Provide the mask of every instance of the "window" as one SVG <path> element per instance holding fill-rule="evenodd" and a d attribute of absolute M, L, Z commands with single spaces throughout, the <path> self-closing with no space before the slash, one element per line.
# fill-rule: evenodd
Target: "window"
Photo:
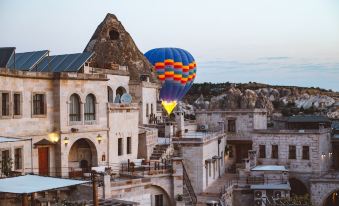
<path fill-rule="evenodd" d="M 265 145 L 259 145 L 259 158 L 266 158 L 266 149 Z"/>
<path fill-rule="evenodd" d="M 80 108 L 80 99 L 78 95 L 76 94 L 72 94 L 70 98 L 70 110 L 69 115 L 70 121 L 81 121 Z"/>
<path fill-rule="evenodd" d="M 289 145 L 289 159 L 296 159 L 296 146 L 294 145 Z"/>
<path fill-rule="evenodd" d="M 9 116 L 10 114 L 10 101 L 9 97 L 10 97 L 8 92 L 4 92 L 2 93 L 1 94 L 1 116 Z"/>
<path fill-rule="evenodd" d="M 309 156 L 309 146 L 303 146 L 302 149 L 302 159 L 305 160 L 309 160 L 310 159 Z"/>
<path fill-rule="evenodd" d="M 89 96 L 88 94 L 86 98 L 85 109 L 85 120 L 88 121 L 95 120 L 95 96 L 93 94 L 89 94 Z"/>
<path fill-rule="evenodd" d="M 271 158 L 274 159 L 278 159 L 278 145 L 272 145 L 272 151 Z"/>
<path fill-rule="evenodd" d="M 228 120 L 228 132 L 236 132 L 236 120 Z"/>
<path fill-rule="evenodd" d="M 155 195 L 155 206 L 163 206 L 163 195 L 161 194 L 157 194 L 159 195 Z"/>
<path fill-rule="evenodd" d="M 45 115 L 46 113 L 46 108 L 45 110 L 46 106 L 45 94 L 34 94 L 33 97 L 33 115 Z"/>
<path fill-rule="evenodd" d="M 13 96 L 13 115 L 17 116 L 21 115 L 21 94 L 19 93 L 14 93 Z"/>
<path fill-rule="evenodd" d="M 22 169 L 22 148 L 16 148 L 15 151 L 15 155 L 14 153 L 15 157 L 14 166 L 15 170 Z"/>
<path fill-rule="evenodd" d="M 118 138 L 118 156 L 124 155 L 123 154 L 123 139 L 122 138 Z"/>
<path fill-rule="evenodd" d="M 228 152 L 229 158 L 233 158 L 234 157 L 233 150 L 233 146 L 229 145 L 228 148 L 229 148 Z"/>
<path fill-rule="evenodd" d="M 131 147 L 132 145 L 131 146 L 132 142 L 131 141 L 131 137 L 127 137 L 127 154 L 131 154 L 132 152 L 131 148 L 132 149 Z"/>
<path fill-rule="evenodd" d="M 9 150 L 3 150 L 1 153 L 1 166 L 2 170 L 1 173 L 6 172 L 10 170 L 10 168 L 8 168 L 10 159 L 10 154 Z"/>
<path fill-rule="evenodd" d="M 147 102 L 146 107 L 146 117 L 150 116 L 149 115 L 149 104 Z"/>
<path fill-rule="evenodd" d="M 208 162 L 209 172 L 209 177 L 211 177 L 211 167 L 212 167 L 210 162 L 209 164 Z"/>
<path fill-rule="evenodd" d="M 151 114 L 155 114 L 153 112 L 153 104 L 151 102 Z"/>
<path fill-rule="evenodd" d="M 110 40 L 118 40 L 120 35 L 119 36 L 119 32 L 113 29 L 114 30 L 109 31 L 109 34 Z"/>
<path fill-rule="evenodd" d="M 108 96 L 108 101 L 109 103 L 113 103 L 114 102 L 113 95 L 113 89 L 112 91 L 111 87 L 108 86 L 107 88 Z"/>

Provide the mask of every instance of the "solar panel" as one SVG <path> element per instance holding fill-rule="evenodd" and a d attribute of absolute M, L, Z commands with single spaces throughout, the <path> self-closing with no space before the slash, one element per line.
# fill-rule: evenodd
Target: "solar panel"
<path fill-rule="evenodd" d="M 15 63 L 13 59 L 8 67 L 10 68 L 14 68 L 20 70 L 27 71 L 32 70 L 35 65 L 39 63 L 42 59 L 48 55 L 48 50 L 41 50 L 43 51 L 39 51 L 20 53 L 16 53 L 15 56 Z"/>
<path fill-rule="evenodd" d="M 4 48 L 0 48 L 0 67 L 2 67 L 7 68 L 15 52 L 15 47 L 6 47 Z"/>

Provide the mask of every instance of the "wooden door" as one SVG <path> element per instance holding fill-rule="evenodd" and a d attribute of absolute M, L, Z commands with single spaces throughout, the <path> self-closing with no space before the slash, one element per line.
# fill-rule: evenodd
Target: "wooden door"
<path fill-rule="evenodd" d="M 50 175 L 49 174 L 49 148 L 47 147 L 41 147 L 39 148 L 38 149 L 39 168 L 39 175 L 46 176 Z"/>

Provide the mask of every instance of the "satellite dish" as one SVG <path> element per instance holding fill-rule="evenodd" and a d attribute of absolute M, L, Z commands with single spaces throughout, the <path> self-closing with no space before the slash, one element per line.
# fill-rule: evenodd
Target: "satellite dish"
<path fill-rule="evenodd" d="M 124 93 L 121 97 L 120 101 L 121 99 L 121 103 L 131 104 L 130 103 L 132 102 L 132 98 L 130 94 L 126 93 Z"/>
<path fill-rule="evenodd" d="M 120 94 L 117 94 L 114 100 L 114 103 L 120 103 L 121 97 L 120 99 Z"/>

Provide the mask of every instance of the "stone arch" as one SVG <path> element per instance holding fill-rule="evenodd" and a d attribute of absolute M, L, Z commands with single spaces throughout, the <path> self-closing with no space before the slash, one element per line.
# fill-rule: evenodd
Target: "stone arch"
<path fill-rule="evenodd" d="M 127 91 L 123 86 L 119 86 L 116 90 L 116 95 L 118 95 L 119 93 L 120 97 L 124 94 L 128 92 Z"/>
<path fill-rule="evenodd" d="M 306 194 L 310 194 L 309 193 L 307 186 L 304 183 L 303 181 L 299 180 L 299 179 L 294 177 L 290 177 L 289 180 L 290 185 L 291 189 L 290 194 L 292 195 L 296 195 L 301 196 Z"/>
<path fill-rule="evenodd" d="M 90 167 L 97 166 L 98 164 L 98 154 L 96 146 L 90 139 L 86 138 L 81 138 L 74 141 L 72 145 L 68 145 L 70 146 L 67 157 L 68 159 L 68 167 L 73 169 L 71 170 L 75 171 L 81 169 L 82 171 L 86 171 L 90 170 Z"/>
<path fill-rule="evenodd" d="M 339 206 L 339 188 L 332 190 L 328 193 L 326 194 L 328 195 L 324 196 L 323 202 L 323 206 Z"/>
<path fill-rule="evenodd" d="M 160 194 L 164 195 L 163 196 L 164 206 L 169 206 L 173 205 L 173 199 L 172 201 L 171 197 L 167 191 L 162 187 L 158 185 L 154 184 L 150 185 L 147 189 L 150 194 L 151 194 L 152 198 L 152 202 L 154 201 L 155 195 Z"/>

